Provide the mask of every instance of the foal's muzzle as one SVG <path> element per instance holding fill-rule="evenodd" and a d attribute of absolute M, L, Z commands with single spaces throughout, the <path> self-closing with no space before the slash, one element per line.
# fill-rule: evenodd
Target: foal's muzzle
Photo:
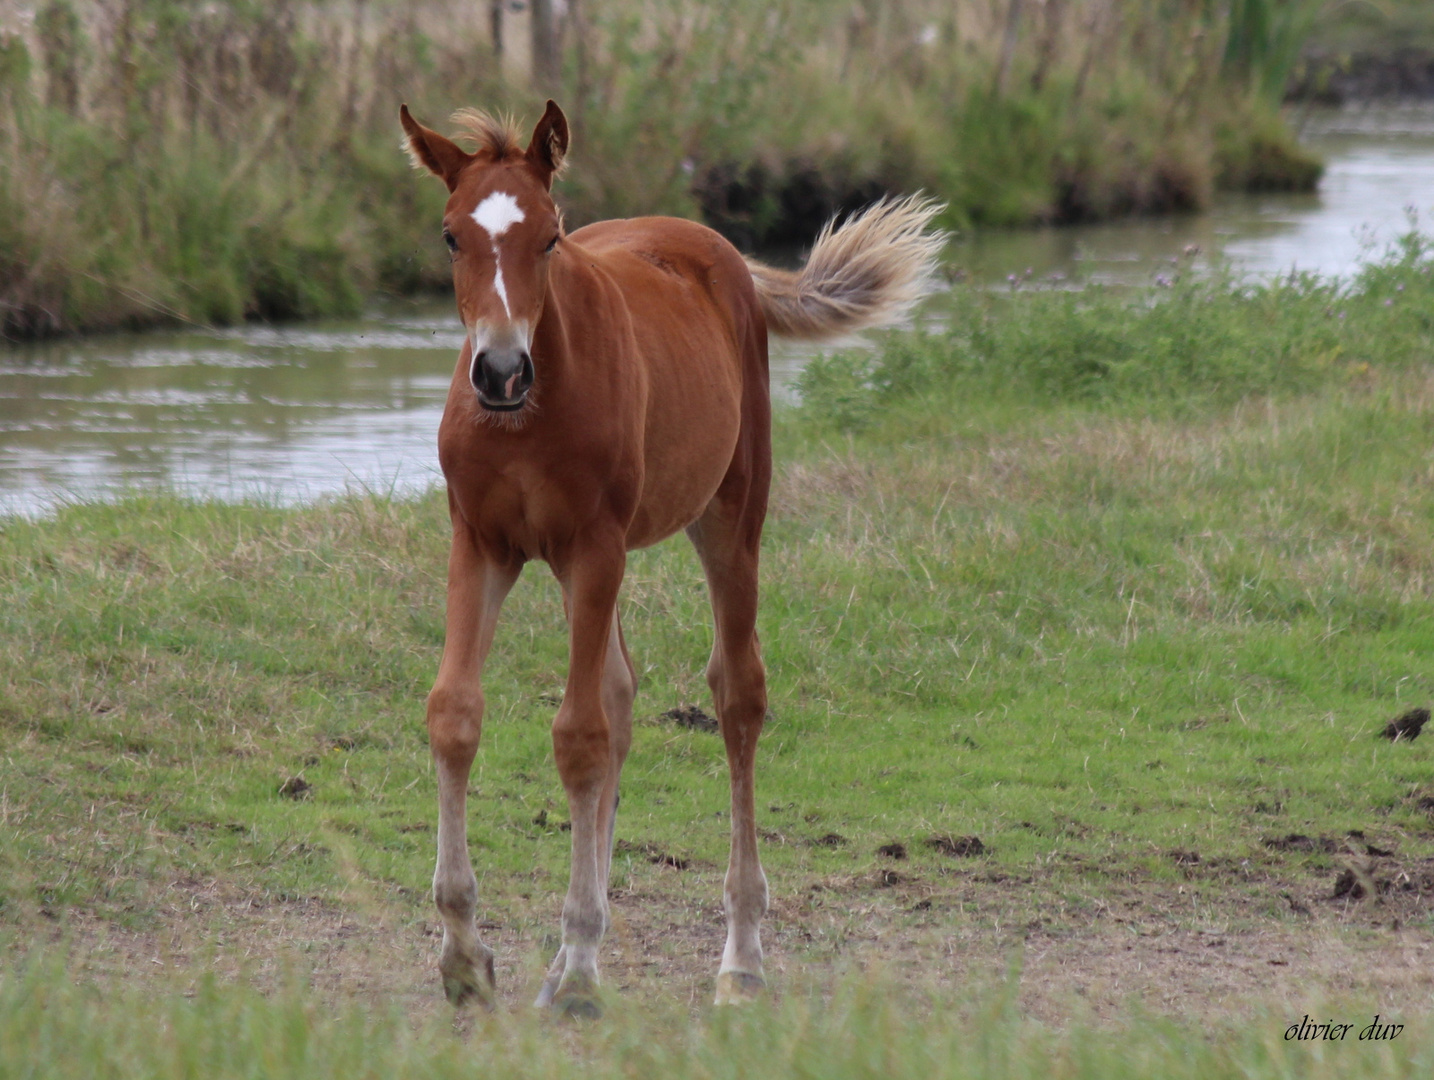
<path fill-rule="evenodd" d="M 515 411 L 522 408 L 534 380 L 534 367 L 529 353 L 524 349 L 487 349 L 475 355 L 470 370 L 470 378 L 482 406 L 489 411 Z"/>

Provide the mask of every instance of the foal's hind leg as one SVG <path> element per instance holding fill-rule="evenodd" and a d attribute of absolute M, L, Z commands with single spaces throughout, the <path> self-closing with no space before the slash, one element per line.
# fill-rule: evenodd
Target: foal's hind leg
<path fill-rule="evenodd" d="M 767 703 L 765 673 L 756 632 L 758 553 L 764 498 L 723 501 L 721 493 L 701 519 L 688 530 L 704 566 L 714 608 L 715 643 L 707 671 L 727 752 L 731 791 L 731 853 L 723 890 L 728 932 L 717 980 L 716 1003 L 736 1003 L 754 998 L 765 986 L 758 926 L 767 909 L 768 891 L 757 848 L 754 777 L 756 747 L 765 717 Z"/>
<path fill-rule="evenodd" d="M 600 889 L 605 896 L 609 881 L 618 799 L 618 784 L 621 770 L 631 744 L 632 732 L 632 710 L 636 687 L 636 674 L 625 644 L 618 613 L 614 610 L 603 672 L 602 703 L 609 722 L 611 767 L 600 805 L 608 810 L 606 832 L 598 829 Z M 567 965 L 567 949 L 564 945 L 559 950 L 547 973 L 535 1003 L 539 1007 L 551 1006 Z M 565 606 L 572 607 L 565 597 Z"/>
<path fill-rule="evenodd" d="M 445 646 L 439 672 L 427 703 L 427 727 L 437 775 L 439 799 L 438 854 L 434 882 L 434 899 L 445 927 L 439 966 L 446 995 L 456 1006 L 475 1000 L 490 1009 L 494 1002 L 493 952 L 479 939 L 475 922 L 477 886 L 466 842 L 466 800 L 467 782 L 480 737 L 484 704 L 480 681 L 482 667 L 490 647 L 501 604 L 517 578 L 521 565 L 501 565 L 481 555 L 464 523 L 455 519 L 449 569 Z"/>

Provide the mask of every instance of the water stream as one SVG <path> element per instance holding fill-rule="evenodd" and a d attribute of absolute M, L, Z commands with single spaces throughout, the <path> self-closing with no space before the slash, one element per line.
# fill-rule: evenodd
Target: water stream
<path fill-rule="evenodd" d="M 402 491 L 425 487 L 439 479 L 433 441 L 462 334 L 449 303 L 388 303 L 355 322 L 161 331 L 0 348 L 0 513 L 39 513 L 56 503 L 156 485 L 223 499 L 255 497 L 290 503 L 354 487 Z M 1205 268 L 1225 259 L 1244 272 L 1262 275 L 1298 269 L 1343 276 L 1406 228 L 1409 210 L 1434 214 L 1434 105 L 1314 114 L 1307 118 L 1304 137 L 1326 158 L 1328 170 L 1318 194 L 1227 197 L 1206 215 L 959 237 L 949 256 L 969 287 L 1001 283 L 1011 274 L 1039 282 L 1149 284 L 1179 260 Z M 786 387 L 811 352 L 779 346 L 773 352 L 774 383 Z"/>

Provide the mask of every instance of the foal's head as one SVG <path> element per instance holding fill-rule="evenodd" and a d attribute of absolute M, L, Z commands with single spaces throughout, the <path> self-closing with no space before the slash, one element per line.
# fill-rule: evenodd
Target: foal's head
<path fill-rule="evenodd" d="M 451 253 L 457 306 L 469 336 L 470 356 L 469 376 L 480 406 L 489 413 L 515 413 L 524 408 L 536 374 L 530 350 L 546 294 L 548 267 L 562 237 L 561 220 L 550 194 L 552 179 L 561 168 L 568 144 L 568 123 L 559 107 L 550 100 L 526 150 L 521 149 L 514 129 L 482 113 L 459 113 L 479 147 L 471 154 L 413 119 L 405 105 L 399 110 L 412 158 L 444 180 L 450 192 L 443 223 L 443 237 Z"/>

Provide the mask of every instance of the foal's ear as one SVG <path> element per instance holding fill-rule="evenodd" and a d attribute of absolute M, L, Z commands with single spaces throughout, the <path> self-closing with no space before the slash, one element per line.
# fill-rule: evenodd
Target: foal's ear
<path fill-rule="evenodd" d="M 543 176 L 546 184 L 550 187 L 553 177 L 561 172 L 569 144 L 569 131 L 567 121 L 560 107 L 553 100 L 548 100 L 545 112 L 535 128 L 526 156 Z"/>
<path fill-rule="evenodd" d="M 455 189 L 460 172 L 474 158 L 450 140 L 418 123 L 403 103 L 400 109 L 400 119 L 408 138 L 407 150 L 415 165 L 421 165 L 444 180 L 450 192 Z"/>

